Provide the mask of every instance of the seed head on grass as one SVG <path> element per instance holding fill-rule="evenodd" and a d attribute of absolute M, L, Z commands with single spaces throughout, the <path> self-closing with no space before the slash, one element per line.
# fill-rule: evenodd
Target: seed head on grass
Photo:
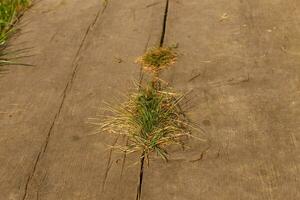
<path fill-rule="evenodd" d="M 144 70 L 152 72 L 158 72 L 172 64 L 175 63 L 177 56 L 177 55 L 173 50 L 173 48 L 169 47 L 160 47 L 158 48 L 153 48 L 149 50 L 142 56 L 138 58 L 136 62 L 142 66 Z"/>
<path fill-rule="evenodd" d="M 188 126 L 184 120 L 178 108 L 178 104 L 184 96 L 166 91 L 159 91 L 151 86 L 147 86 L 139 89 L 137 92 L 130 96 L 127 102 L 117 107 L 108 106 L 112 115 L 106 117 L 106 118 L 99 126 L 99 131 L 114 134 L 127 136 L 128 140 L 128 145 L 116 147 L 128 153 L 135 152 L 140 152 L 147 157 L 151 152 L 155 152 L 164 159 L 167 160 L 167 152 L 166 147 L 174 144 L 183 145 L 183 138 L 191 134 L 190 133 Z"/>

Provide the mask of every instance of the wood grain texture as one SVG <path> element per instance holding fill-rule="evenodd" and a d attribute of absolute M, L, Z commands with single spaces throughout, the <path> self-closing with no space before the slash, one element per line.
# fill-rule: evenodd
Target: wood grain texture
<path fill-rule="evenodd" d="M 171 158 L 170 162 L 166 164 L 154 157 L 149 167 L 144 170 L 143 199 L 151 200 L 157 199 L 200 200 L 264 199 L 273 200 L 288 199 L 295 200 L 300 198 L 299 169 L 300 165 L 299 136 L 300 120 L 299 68 L 300 60 L 296 52 L 299 52 L 300 31 L 298 22 L 300 16 L 299 9 L 300 5 L 298 1 L 266 0 L 222 0 L 212 1 L 208 0 L 198 1 L 170 0 L 165 45 L 169 45 L 178 42 L 180 55 L 177 64 L 163 76 L 174 87 L 180 91 L 186 92 L 192 90 L 189 103 L 185 107 L 190 107 L 189 118 L 205 129 L 206 133 L 201 133 L 201 137 L 206 138 L 209 142 L 201 142 L 191 139 L 188 144 L 190 148 L 183 152 L 179 149 L 170 149 Z"/>

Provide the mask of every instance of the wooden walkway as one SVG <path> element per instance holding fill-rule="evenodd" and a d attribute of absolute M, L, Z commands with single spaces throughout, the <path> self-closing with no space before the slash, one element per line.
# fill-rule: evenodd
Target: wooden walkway
<path fill-rule="evenodd" d="M 88 118 L 96 116 L 104 101 L 113 102 L 123 92 L 127 92 L 132 85 L 132 79 L 140 79 L 140 70 L 133 61 L 148 48 L 161 44 L 167 46 L 178 44 L 179 57 L 178 63 L 164 74 L 164 79 L 179 91 L 191 91 L 188 106 L 193 106 L 187 114 L 190 119 L 200 124 L 205 131 L 202 135 L 208 142 L 191 140 L 187 150 L 170 149 L 170 162 L 166 163 L 155 156 L 151 158 L 149 167 L 145 165 L 142 186 L 142 200 L 295 200 L 300 199 L 300 142 L 300 2 L 296 0 L 174 0 L 108 0 L 106 4 L 98 0 L 42 0 L 24 15 L 20 24 L 27 24 L 13 42 L 20 45 L 25 42 L 34 48 L 32 53 L 36 55 L 25 60 L 36 67 L 11 67 L 9 73 L 0 78 L 0 200 L 136 200 L 140 170 L 138 155 L 130 155 L 124 159 L 124 155 L 110 150 L 107 145 L 113 145 L 117 139 L 106 134 L 91 135 L 95 129 L 87 123 Z"/>

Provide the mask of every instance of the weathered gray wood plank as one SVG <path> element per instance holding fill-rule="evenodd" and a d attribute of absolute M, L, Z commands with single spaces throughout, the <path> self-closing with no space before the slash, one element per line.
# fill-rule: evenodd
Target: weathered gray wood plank
<path fill-rule="evenodd" d="M 94 132 L 95 128 L 87 123 L 88 118 L 95 117 L 100 108 L 104 106 L 104 101 L 117 103 L 116 98 L 122 101 L 121 93 L 126 93 L 133 85 L 132 80 L 137 80 L 140 75 L 140 67 L 134 64 L 135 59 L 142 54 L 146 48 L 159 43 L 164 11 L 165 1 L 154 1 L 150 0 L 144 1 L 135 0 L 131 1 L 111 0 L 102 14 L 92 28 L 75 63 L 76 68 L 71 82 L 65 93 L 65 100 L 51 130 L 50 135 L 45 152 L 41 155 L 33 176 L 28 186 L 26 200 L 39 198 L 52 200 L 95 199 L 135 199 L 139 170 L 139 155 L 132 155 L 127 157 L 126 162 L 123 169 L 123 153 L 110 152 L 109 145 L 114 143 L 115 137 L 103 134 L 88 136 Z"/>
<path fill-rule="evenodd" d="M 299 140 L 300 118 L 299 67 L 300 61 L 299 52 L 300 30 L 299 21 L 300 15 L 299 11 L 300 5 L 298 1 L 270 0 L 219 0 L 215 1 L 207 0 L 170 0 L 167 25 L 166 40 L 165 46 L 178 42 L 181 55 L 175 67 L 171 68 L 165 76 L 172 86 L 181 91 L 188 91 L 193 88 L 191 105 L 195 106 L 188 114 L 189 118 L 202 126 L 207 131 L 202 137 L 209 139 L 210 143 L 190 141 L 190 148 L 182 153 L 179 149 L 170 151 L 172 160 L 166 164 L 156 159 L 152 160 L 150 167 L 145 169 L 142 198 L 147 200 L 162 199 L 194 200 L 205 199 L 209 200 L 220 199 L 288 199 L 295 200 L 300 198 L 299 168 L 300 162 Z"/>
<path fill-rule="evenodd" d="M 73 63 L 77 59 L 80 48 L 85 39 L 88 28 L 96 18 L 96 15 L 102 11 L 103 7 L 100 1 L 96 0 L 92 0 L 87 3 L 79 0 L 72 1 L 50 0 L 44 0 L 36 4 L 33 8 L 26 12 L 21 22 L 22 32 L 10 41 L 14 44 L 13 48 L 33 47 L 34 49 L 27 53 L 36 55 L 23 61 L 35 65 L 35 67 L 9 67 L 10 71 L 6 74 L 0 77 L 0 171 L 0 199 L 6 200 L 23 199 L 25 192 L 27 183 L 31 176 L 35 166 L 38 157 L 44 149 L 48 134 L 56 117 L 62 101 L 64 97 L 64 91 L 69 80 L 72 75 L 74 67 Z"/>

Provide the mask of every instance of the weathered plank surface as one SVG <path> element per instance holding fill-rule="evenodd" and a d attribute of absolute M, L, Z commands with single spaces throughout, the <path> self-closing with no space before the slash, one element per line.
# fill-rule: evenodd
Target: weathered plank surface
<path fill-rule="evenodd" d="M 138 155 L 130 155 L 123 163 L 123 155 L 109 150 L 107 144 L 114 144 L 116 138 L 103 134 L 91 135 L 95 128 L 86 123 L 90 117 L 95 117 L 104 101 L 114 102 L 122 93 L 126 93 L 132 85 L 131 80 L 139 78 L 140 70 L 133 62 L 146 48 L 164 41 L 165 47 L 178 42 L 181 54 L 176 65 L 163 76 L 174 87 L 183 92 L 191 90 L 190 101 L 183 108 L 192 107 L 187 117 L 201 125 L 205 132 L 199 135 L 208 141 L 202 142 L 191 139 L 188 150 L 170 149 L 170 162 L 166 164 L 157 158 L 151 158 L 150 167 L 145 168 L 142 190 L 142 199 L 148 200 L 155 199 L 229 199 L 299 199 L 299 181 L 300 153 L 299 149 L 300 113 L 299 73 L 300 49 L 299 3 L 295 0 L 216 0 L 169 0 L 166 25 L 165 40 L 161 39 L 166 0 L 157 1 L 153 0 L 139 1 L 110 0 L 106 6 L 99 0 L 83 1 L 43 0 L 24 16 L 23 22 L 29 22 L 23 30 L 29 33 L 19 35 L 14 43 L 30 42 L 29 46 L 34 46 L 36 55 L 27 61 L 37 66 L 27 68 L 13 67 L 9 73 L 0 78 L 0 200 L 21 200 L 44 199 L 48 200 L 101 199 L 135 199 L 139 173 Z M 118 142 L 125 142 L 119 137 Z"/>
<path fill-rule="evenodd" d="M 34 170 L 36 161 L 45 145 L 46 139 L 59 110 L 61 102 L 64 97 L 64 91 L 71 76 L 74 67 L 73 63 L 77 58 L 88 28 L 96 18 L 97 14 L 103 10 L 101 3 L 97 0 L 89 1 L 89 4 L 79 0 L 72 1 L 48 0 L 41 1 L 25 14 L 20 25 L 24 29 L 13 42 L 18 48 L 29 47 L 35 47 L 29 54 L 36 54 L 25 61 L 35 65 L 35 67 L 10 67 L 9 73 L 0 77 L 0 170 L 0 199 L 22 199 L 25 193 L 27 183 L 29 178 Z"/>
<path fill-rule="evenodd" d="M 156 158 L 150 163 L 150 167 L 145 169 L 142 198 L 146 200 L 163 199 L 193 200 L 236 199 L 288 199 L 295 200 L 300 198 L 300 177 L 299 173 L 300 163 L 299 136 L 300 124 L 300 81 L 299 77 L 300 69 L 300 50 L 299 46 L 300 38 L 300 2 L 295 0 L 288 1 L 280 0 L 219 0 L 215 1 L 207 0 L 170 0 L 165 46 L 178 41 L 181 55 L 176 66 L 170 69 L 166 76 L 173 87 L 182 91 L 193 89 L 190 105 L 194 106 L 188 114 L 189 118 L 199 124 L 207 131 L 201 136 L 211 141 L 206 143 L 191 140 L 189 149 L 183 152 L 178 149 L 171 151 L 171 161 L 166 164 Z"/>
<path fill-rule="evenodd" d="M 137 1 L 110 0 L 105 7 L 102 1 L 57 1 L 43 0 L 24 16 L 23 21 L 31 21 L 24 29 L 30 32 L 17 38 L 16 43 L 29 40 L 37 53 L 36 57 L 30 58 L 28 62 L 35 64 L 34 68 L 12 68 L 9 73 L 0 79 L 0 89 L 1 93 L 0 106 L 1 133 L 0 138 L 0 184 L 0 200 L 39 199 L 63 200 L 74 199 L 134 199 L 136 195 L 136 189 L 138 181 L 139 165 L 135 163 L 139 156 L 128 157 L 123 168 L 122 154 L 111 153 L 107 145 L 112 144 L 115 139 L 110 136 L 102 135 L 89 136 L 95 129 L 86 123 L 90 117 L 95 117 L 104 101 L 112 101 L 122 93 L 127 91 L 132 85 L 132 80 L 140 77 L 140 68 L 134 64 L 135 58 L 143 53 L 147 47 L 158 44 L 160 40 L 165 1 Z"/>

